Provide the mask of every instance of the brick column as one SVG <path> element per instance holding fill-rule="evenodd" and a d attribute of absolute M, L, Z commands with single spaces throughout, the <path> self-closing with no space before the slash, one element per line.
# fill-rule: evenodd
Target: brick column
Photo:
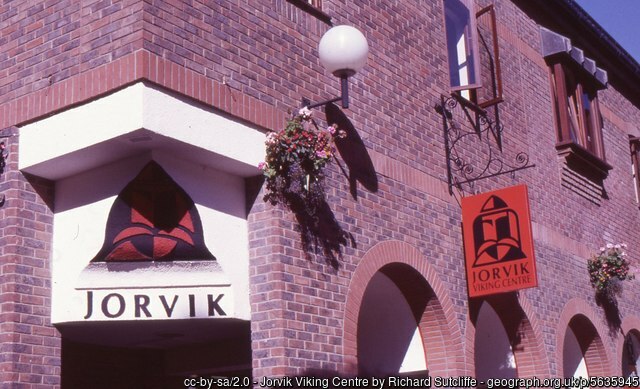
<path fill-rule="evenodd" d="M 306 257 L 301 247 L 300 236 L 294 216 L 282 207 L 273 207 L 263 202 L 261 192 L 255 199 L 248 218 L 249 228 L 250 261 L 251 325 L 253 368 L 253 381 L 259 381 L 263 377 L 270 378 L 304 376 L 323 376 L 330 377 L 353 372 L 343 368 L 342 335 L 343 329 L 343 317 L 347 278 L 343 276 L 347 272 L 334 270 L 320 255 Z"/>
<path fill-rule="evenodd" d="M 262 201 L 262 195 L 261 191 L 254 203 L 248 218 L 249 227 L 250 267 L 251 332 L 252 342 L 253 379 L 258 380 L 264 377 L 274 377 L 292 374 L 288 364 L 288 358 L 284 355 L 287 344 L 285 337 L 285 319 L 283 315 L 285 307 L 283 271 L 284 248 L 286 245 L 285 230 L 282 226 L 283 222 L 283 215 L 275 215 L 282 210 L 276 210 Z"/>
<path fill-rule="evenodd" d="M 51 278 L 50 265 L 53 219 L 52 205 L 54 187 L 52 183 L 35 177 L 27 177 L 18 171 L 18 150 L 19 142 L 18 129 L 11 127 L 0 132 L 6 145 L 8 155 L 6 167 L 0 177 L 0 193 L 7 198 L 0 211 L 0 388 L 21 388 L 28 389 L 60 387 L 60 366 L 61 356 L 60 335 L 50 322 L 51 302 Z"/>

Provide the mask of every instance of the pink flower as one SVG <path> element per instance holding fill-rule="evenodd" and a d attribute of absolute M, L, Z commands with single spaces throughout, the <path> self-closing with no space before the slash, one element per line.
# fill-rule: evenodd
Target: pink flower
<path fill-rule="evenodd" d="M 270 145 L 277 143 L 278 137 L 276 133 L 274 132 L 269 132 L 266 137 L 266 139 L 265 144 Z"/>
<path fill-rule="evenodd" d="M 267 166 L 266 162 L 263 161 L 258 164 L 258 169 L 262 170 L 266 170 L 265 169 Z"/>
<path fill-rule="evenodd" d="M 305 106 L 301 109 L 300 109 L 298 114 L 305 120 L 306 120 L 310 119 L 312 115 L 312 111 L 310 109 Z"/>
<path fill-rule="evenodd" d="M 337 127 L 337 126 L 338 125 L 334 124 L 332 125 L 327 128 L 327 132 L 328 132 L 332 135 L 334 135 L 336 131 Z"/>

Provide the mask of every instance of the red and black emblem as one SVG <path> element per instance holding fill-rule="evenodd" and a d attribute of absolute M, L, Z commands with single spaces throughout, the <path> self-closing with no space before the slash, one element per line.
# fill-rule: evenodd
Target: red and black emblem
<path fill-rule="evenodd" d="M 518 215 L 511 209 L 507 206 L 506 202 L 499 197 L 492 195 L 484 204 L 479 215 L 473 220 L 473 228 L 475 252 L 476 257 L 473 266 L 478 266 L 491 264 L 502 261 L 507 261 L 525 258 L 526 256 L 523 252 L 521 247 Z"/>
<path fill-rule="evenodd" d="M 104 246 L 91 262 L 132 261 L 216 260 L 205 246 L 201 222 L 193 201 L 156 162 L 151 161 L 141 171 L 120 193 L 112 206 L 107 222 Z"/>
<path fill-rule="evenodd" d="M 514 291 L 537 286 L 537 279 L 527 185 L 514 186 L 463 198 L 461 203 L 462 211 L 465 264 L 469 297 L 477 297 Z"/>

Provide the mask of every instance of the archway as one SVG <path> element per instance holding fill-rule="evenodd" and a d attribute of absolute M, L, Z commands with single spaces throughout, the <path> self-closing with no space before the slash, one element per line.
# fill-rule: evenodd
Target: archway
<path fill-rule="evenodd" d="M 418 375 L 428 370 L 430 375 L 449 376 L 459 376 L 463 365 L 462 344 L 453 313 L 453 308 L 444 288 L 433 270 L 417 249 L 402 242 L 391 241 L 378 244 L 364 256 L 353 276 L 348 296 L 345 323 L 345 362 L 352 372 L 369 376 L 374 375 L 405 374 Z"/>
<path fill-rule="evenodd" d="M 548 377 L 550 373 L 548 359 L 546 355 L 534 309 L 522 294 L 512 293 L 506 293 L 490 296 L 483 299 L 473 299 L 470 303 L 470 316 L 467 331 L 468 351 L 470 360 L 474 362 L 474 373 L 477 378 L 482 381 L 488 378 L 541 377 Z"/>
<path fill-rule="evenodd" d="M 632 330 L 626 334 L 622 352 L 622 373 L 624 377 L 636 376 L 640 376 L 640 332 L 637 330 Z"/>
<path fill-rule="evenodd" d="M 563 349 L 563 376 L 568 378 L 571 377 L 581 377 L 588 378 L 588 372 L 582 349 L 581 348 L 579 340 L 571 328 L 572 327 L 568 327 L 565 334 Z"/>
<path fill-rule="evenodd" d="M 384 272 L 378 271 L 370 281 L 365 292 L 360 311 L 358 333 L 358 362 L 361 372 L 373 375 L 382 376 L 392 374 L 426 370 L 425 351 L 417 320 L 413 313 L 412 308 L 399 287 Z"/>
<path fill-rule="evenodd" d="M 608 364 L 604 345 L 595 327 L 587 317 L 581 314 L 577 314 L 571 318 L 566 328 L 562 345 L 562 362 L 563 362 L 561 374 L 565 377 L 582 377 L 586 378 L 590 376 L 605 376 L 608 372 Z"/>
<path fill-rule="evenodd" d="M 475 368 L 476 378 L 481 381 L 485 381 L 490 378 L 517 378 L 516 362 L 508 335 L 498 315 L 489 303 L 483 303 L 479 311 L 476 326 L 476 335 L 474 344 L 475 354 Z"/>

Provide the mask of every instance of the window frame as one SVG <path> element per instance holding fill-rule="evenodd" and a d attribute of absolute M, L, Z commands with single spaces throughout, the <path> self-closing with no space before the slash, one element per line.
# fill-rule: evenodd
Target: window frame
<path fill-rule="evenodd" d="M 496 13 L 494 4 L 490 4 L 477 11 L 473 0 L 443 0 L 443 18 L 445 29 L 445 38 L 447 54 L 447 69 L 449 89 L 452 93 L 463 98 L 482 109 L 497 105 L 503 101 L 503 94 Z M 458 81 L 460 81 L 461 61 L 457 45 L 461 38 L 456 39 L 456 42 L 451 42 L 450 38 L 452 26 L 448 22 L 456 18 L 469 20 L 460 37 L 464 37 L 465 46 L 468 52 L 465 62 L 471 62 L 471 65 L 465 65 L 466 71 L 466 79 L 475 82 L 460 83 L 454 83 L 453 71 L 458 71 Z M 458 15 L 460 9 L 455 10 L 453 4 L 461 5 L 467 11 L 464 17 Z M 481 24 L 487 27 L 487 35 L 480 29 Z M 488 21 L 481 23 L 481 18 L 488 18 Z M 488 56 L 488 63 L 484 62 Z M 486 93 L 480 93 L 484 89 Z"/>
<path fill-rule="evenodd" d="M 443 0 L 443 11 L 445 31 L 445 38 L 447 53 L 447 70 L 449 87 L 451 91 L 458 92 L 476 89 L 481 87 L 480 77 L 479 46 L 479 42 L 476 21 L 475 5 L 473 0 Z M 452 63 L 453 58 L 458 59 L 457 55 L 452 58 L 451 53 L 457 51 L 457 43 L 461 40 L 459 39 L 455 42 L 451 42 L 449 38 L 449 33 L 451 26 L 447 21 L 453 18 L 449 16 L 456 16 L 449 5 L 454 1 L 460 3 L 466 10 L 468 17 L 468 24 L 464 26 L 461 37 L 464 37 L 465 49 L 467 52 L 467 60 L 471 57 L 473 61 L 472 66 L 467 65 L 467 79 L 470 80 L 472 74 L 474 82 L 468 82 L 465 84 L 460 83 L 457 85 L 453 84 Z M 457 66 L 460 66 L 459 60 Z"/>
<path fill-rule="evenodd" d="M 494 97 L 491 99 L 483 101 L 477 101 L 477 104 L 482 108 L 486 108 L 497 104 L 503 102 L 503 94 L 501 72 L 500 56 L 499 52 L 498 33 L 495 9 L 494 5 L 490 4 L 477 12 L 475 16 L 477 21 L 483 14 L 488 14 L 490 21 L 490 25 L 492 37 L 493 57 L 493 72 L 492 77 L 495 77 L 495 90 L 491 91 L 494 93 Z M 476 23 L 477 36 L 481 38 L 481 35 Z M 482 70 L 480 70 L 480 77 L 482 77 Z"/>
<path fill-rule="evenodd" d="M 555 61 L 549 68 L 557 142 L 556 149 L 567 156 L 567 158 L 591 168 L 595 168 L 594 173 L 600 178 L 605 178 L 612 167 L 606 161 L 603 137 L 603 124 L 600 111 L 598 97 L 598 85 L 586 72 L 562 61 Z"/>

